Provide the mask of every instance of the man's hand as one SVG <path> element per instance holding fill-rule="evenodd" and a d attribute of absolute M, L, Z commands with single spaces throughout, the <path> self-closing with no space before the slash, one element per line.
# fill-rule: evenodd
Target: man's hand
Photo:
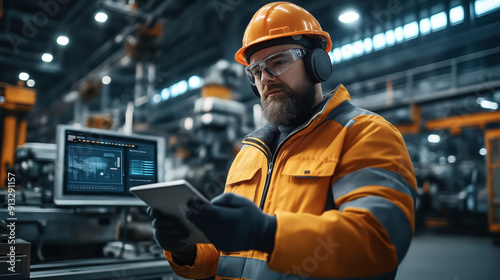
<path fill-rule="evenodd" d="M 189 231 L 185 228 L 177 218 L 168 215 L 164 215 L 148 206 L 146 212 L 153 220 L 152 224 L 154 231 L 154 237 L 158 245 L 163 249 L 169 251 L 173 254 L 181 254 L 188 251 L 188 249 L 193 249 L 191 248 L 195 245 L 182 242 L 182 240 L 186 239 L 189 235 Z"/>
<path fill-rule="evenodd" d="M 274 240 L 276 228 L 276 217 L 263 213 L 253 202 L 246 198 L 232 193 L 225 193 L 212 199 L 211 203 L 202 207 L 196 207 L 195 202 L 188 203 L 189 210 L 187 218 L 197 226 L 214 245 L 217 248 L 223 251 L 236 251 L 257 250 L 270 253 L 274 246 Z"/>

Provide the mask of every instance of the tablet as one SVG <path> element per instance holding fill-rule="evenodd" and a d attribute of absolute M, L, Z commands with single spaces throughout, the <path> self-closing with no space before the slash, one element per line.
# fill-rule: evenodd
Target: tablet
<path fill-rule="evenodd" d="M 137 186 L 130 188 L 130 192 L 142 200 L 148 205 L 164 214 L 177 217 L 187 228 L 190 232 L 189 237 L 183 241 L 190 243 L 211 243 L 198 228 L 186 218 L 185 214 L 188 209 L 186 203 L 193 199 L 198 199 L 206 203 L 210 203 L 208 199 L 204 196 L 189 183 L 185 180 L 177 180 L 173 181 Z"/>

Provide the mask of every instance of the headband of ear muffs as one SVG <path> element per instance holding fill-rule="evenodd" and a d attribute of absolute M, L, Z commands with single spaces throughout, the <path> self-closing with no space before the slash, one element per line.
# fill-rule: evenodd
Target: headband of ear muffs
<path fill-rule="evenodd" d="M 332 70 L 332 66 L 330 58 L 328 54 L 325 50 L 320 48 L 317 48 L 313 50 L 308 52 L 303 58 L 304 62 L 306 71 L 311 80 L 314 84 L 326 81 L 331 76 Z M 252 90 L 257 97 L 260 98 L 260 94 L 256 86 L 251 85 Z"/>

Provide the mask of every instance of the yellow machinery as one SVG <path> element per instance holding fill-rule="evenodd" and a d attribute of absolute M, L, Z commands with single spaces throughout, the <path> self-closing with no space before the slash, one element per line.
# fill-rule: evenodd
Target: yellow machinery
<path fill-rule="evenodd" d="M 20 86 L 14 86 L 3 83 L 0 83 L 0 119 L 3 125 L 2 134 L 2 140 L 0 170 L 0 188 L 6 188 L 7 184 L 6 181 L 8 168 L 13 166 L 15 158 L 16 147 L 24 144 L 26 140 L 27 125 L 26 118 L 27 113 L 32 110 L 36 102 L 36 94 L 35 90 Z"/>
<path fill-rule="evenodd" d="M 488 153 L 487 158 L 488 179 L 487 184 L 490 199 L 489 202 L 489 228 L 490 232 L 495 233 L 500 233 L 500 129 L 493 129 L 485 131 L 485 141 Z"/>

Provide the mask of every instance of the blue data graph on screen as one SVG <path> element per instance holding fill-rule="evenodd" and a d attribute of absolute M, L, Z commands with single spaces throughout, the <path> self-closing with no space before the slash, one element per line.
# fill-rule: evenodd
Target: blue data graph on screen
<path fill-rule="evenodd" d="M 130 168 L 129 172 L 130 175 L 145 176 L 154 176 L 155 174 L 155 168 L 154 161 L 142 160 L 135 159 L 130 161 Z"/>
<path fill-rule="evenodd" d="M 123 190 L 123 152 L 120 150 L 100 149 L 95 147 L 84 147 L 80 145 L 72 145 L 68 147 L 68 183 L 73 186 L 72 189 L 77 188 L 82 191 L 94 189 L 102 189 L 102 191 L 119 191 Z"/>

